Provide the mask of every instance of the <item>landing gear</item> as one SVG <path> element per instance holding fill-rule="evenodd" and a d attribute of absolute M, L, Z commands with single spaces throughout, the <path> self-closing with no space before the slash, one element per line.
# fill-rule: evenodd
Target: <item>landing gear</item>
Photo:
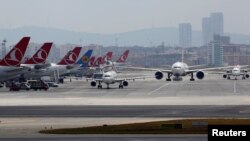
<path fill-rule="evenodd" d="M 171 77 L 170 79 L 171 75 L 172 74 L 168 73 L 168 78 L 166 78 L 166 81 L 171 81 Z"/>
<path fill-rule="evenodd" d="M 100 83 L 99 81 L 98 88 L 98 89 L 102 89 L 101 81 Z"/>
<path fill-rule="evenodd" d="M 102 89 L 102 85 L 98 85 L 98 89 Z"/>
<path fill-rule="evenodd" d="M 109 84 L 107 84 L 107 89 L 110 89 Z"/>
<path fill-rule="evenodd" d="M 245 78 L 246 77 L 242 77 L 243 81 Z"/>
<path fill-rule="evenodd" d="M 121 82 L 119 85 L 119 89 L 122 88 L 123 88 L 123 84 Z"/>
<path fill-rule="evenodd" d="M 195 79 L 193 77 L 193 73 L 191 73 L 191 76 L 190 81 L 195 81 Z"/>
<path fill-rule="evenodd" d="M 227 79 L 230 80 L 230 77 L 228 75 Z"/>

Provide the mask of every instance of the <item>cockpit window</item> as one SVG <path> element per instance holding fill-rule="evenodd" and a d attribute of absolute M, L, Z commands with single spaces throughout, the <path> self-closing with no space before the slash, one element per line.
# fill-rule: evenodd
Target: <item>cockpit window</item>
<path fill-rule="evenodd" d="M 104 77 L 110 77 L 110 75 L 104 75 Z"/>
<path fill-rule="evenodd" d="M 177 66 L 173 67 L 176 69 L 180 69 L 182 67 Z"/>

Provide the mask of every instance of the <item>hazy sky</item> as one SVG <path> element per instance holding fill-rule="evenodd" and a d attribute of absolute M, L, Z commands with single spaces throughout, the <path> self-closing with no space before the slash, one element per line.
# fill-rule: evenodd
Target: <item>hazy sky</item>
<path fill-rule="evenodd" d="M 175 26 L 177 27 L 180 22 L 190 22 L 194 30 L 201 30 L 201 18 L 208 16 L 212 12 L 223 12 L 224 16 L 224 31 L 228 32 L 250 34 L 250 0 L 0 0 L 1 4 L 0 9 L 0 28 L 12 28 L 24 26 L 33 26 L 54 27 L 73 31 L 101 33 L 114 33 L 146 28 L 151 27 L 162 27 Z"/>

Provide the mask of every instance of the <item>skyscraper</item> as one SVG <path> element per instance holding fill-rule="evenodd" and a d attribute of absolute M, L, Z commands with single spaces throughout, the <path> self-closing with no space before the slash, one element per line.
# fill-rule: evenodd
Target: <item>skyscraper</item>
<path fill-rule="evenodd" d="M 192 28 L 190 23 L 183 23 L 179 24 L 179 45 L 183 47 L 191 47 L 192 45 Z"/>
<path fill-rule="evenodd" d="M 202 18 L 202 29 L 203 43 L 204 45 L 208 45 L 211 40 L 212 42 L 213 37 L 212 34 L 211 19 L 210 17 L 204 17 L 206 18 Z"/>
<path fill-rule="evenodd" d="M 210 14 L 211 20 L 211 25 L 213 33 L 214 34 L 221 35 L 221 37 L 224 33 L 223 24 L 223 14 L 221 13 L 212 13 Z"/>
<path fill-rule="evenodd" d="M 208 45 L 213 39 L 214 34 L 223 36 L 224 32 L 223 21 L 223 13 L 212 13 L 211 12 L 210 17 L 208 17 L 202 18 L 202 27 L 203 43 L 204 45 Z"/>

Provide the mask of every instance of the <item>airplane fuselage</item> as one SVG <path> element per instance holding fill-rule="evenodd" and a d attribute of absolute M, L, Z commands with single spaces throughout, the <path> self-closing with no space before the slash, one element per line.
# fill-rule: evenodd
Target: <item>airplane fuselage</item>
<path fill-rule="evenodd" d="M 115 82 L 116 76 L 117 78 L 117 73 L 114 71 L 110 71 L 103 73 L 103 82 L 107 84 L 114 84 Z"/>
<path fill-rule="evenodd" d="M 178 77 L 185 76 L 186 74 L 186 70 L 188 70 L 188 65 L 185 63 L 181 62 L 177 62 L 173 64 L 171 68 L 171 69 L 173 76 Z"/>
<path fill-rule="evenodd" d="M 241 74 L 240 68 L 238 67 L 234 67 L 232 70 L 232 75 L 235 76 L 240 76 Z"/>

